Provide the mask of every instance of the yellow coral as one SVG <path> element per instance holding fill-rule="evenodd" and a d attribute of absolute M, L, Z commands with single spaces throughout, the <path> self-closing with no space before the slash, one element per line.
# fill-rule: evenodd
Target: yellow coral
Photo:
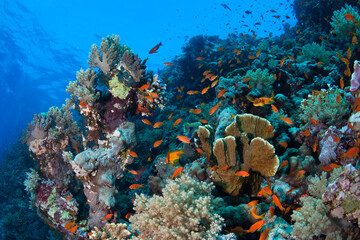
<path fill-rule="evenodd" d="M 244 132 L 250 134 L 251 134 L 255 137 L 260 137 L 266 139 L 272 138 L 274 136 L 274 132 L 273 130 L 269 130 L 269 127 L 273 125 L 267 120 L 263 118 L 250 114 L 243 114 L 241 115 L 236 115 L 232 124 L 229 125 L 225 130 L 228 135 L 231 135 L 236 137 L 241 136 L 241 133 Z"/>
<path fill-rule="evenodd" d="M 212 152 L 212 143 L 213 139 L 211 139 L 211 134 L 210 129 L 212 129 L 213 128 L 209 125 L 205 125 L 207 126 L 199 126 L 198 131 L 199 132 L 197 132 L 201 142 L 203 151 L 205 151 L 206 155 L 207 161 L 210 161 L 210 159 Z"/>
<path fill-rule="evenodd" d="M 251 169 L 254 171 L 258 171 L 262 176 L 267 177 L 274 176 L 277 170 L 279 165 L 279 161 L 277 156 L 275 155 L 275 151 L 273 146 L 267 141 L 259 137 L 255 137 L 257 138 L 252 139 L 251 143 L 250 143 L 248 151 L 244 151 L 244 163 L 242 167 L 243 171 L 248 171 Z"/>

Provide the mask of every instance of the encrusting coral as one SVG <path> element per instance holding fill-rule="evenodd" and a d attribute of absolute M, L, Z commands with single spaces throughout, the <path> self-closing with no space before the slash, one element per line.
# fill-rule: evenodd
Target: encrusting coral
<path fill-rule="evenodd" d="M 223 223 L 223 219 L 215 212 L 214 208 L 217 200 L 212 197 L 211 192 L 214 187 L 212 183 L 200 182 L 183 173 L 179 178 L 172 180 L 168 180 L 166 185 L 162 192 L 162 196 L 155 195 L 149 198 L 143 194 L 136 196 L 134 203 L 135 214 L 129 218 L 133 231 L 137 231 L 141 232 L 141 236 L 132 239 L 172 240 L 190 239 L 195 240 L 210 239 L 214 239 L 221 230 Z"/>

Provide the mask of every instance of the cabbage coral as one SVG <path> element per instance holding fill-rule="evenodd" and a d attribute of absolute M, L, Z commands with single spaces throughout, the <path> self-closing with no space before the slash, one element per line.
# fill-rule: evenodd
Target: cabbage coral
<path fill-rule="evenodd" d="M 331 53 L 325 49 L 325 47 L 316 43 L 311 43 L 313 44 L 307 44 L 302 47 L 302 52 L 303 54 L 297 57 L 297 61 L 300 62 L 308 61 L 312 62 L 316 62 L 315 63 L 320 61 L 326 64 L 328 63 L 331 55 Z"/>
<path fill-rule="evenodd" d="M 129 220 L 132 224 L 132 230 L 140 232 L 140 236 L 132 239 L 154 239 L 159 240 L 190 239 L 194 240 L 209 239 L 214 239 L 221 229 L 223 224 L 223 219 L 214 211 L 215 200 L 210 193 L 214 187 L 212 183 L 200 182 L 183 173 L 181 177 L 175 180 L 168 180 L 163 192 L 162 196 L 154 195 L 152 198 L 144 195 L 145 194 L 137 195 L 134 204 L 135 215 L 131 216 Z"/>

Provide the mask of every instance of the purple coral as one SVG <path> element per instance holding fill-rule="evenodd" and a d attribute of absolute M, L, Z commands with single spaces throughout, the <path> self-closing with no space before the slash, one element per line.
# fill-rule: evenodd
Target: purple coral
<path fill-rule="evenodd" d="M 357 91 L 360 87 L 360 70 L 359 61 L 355 60 L 354 63 L 354 72 L 352 73 L 351 80 L 351 84 L 350 91 L 355 92 L 353 91 Z"/>

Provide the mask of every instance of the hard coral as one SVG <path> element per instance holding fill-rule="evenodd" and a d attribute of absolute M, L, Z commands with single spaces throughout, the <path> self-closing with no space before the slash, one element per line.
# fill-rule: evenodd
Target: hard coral
<path fill-rule="evenodd" d="M 140 236 L 132 239 L 152 239 L 161 240 L 190 239 L 194 240 L 209 239 L 214 239 L 221 229 L 223 224 L 223 219 L 214 211 L 215 200 L 210 193 L 214 187 L 211 183 L 199 182 L 184 173 L 181 177 L 174 180 L 168 180 L 163 192 L 162 196 L 155 195 L 150 198 L 143 194 L 137 195 L 134 204 L 134 209 L 137 213 L 129 218 L 133 230 L 141 232 Z"/>

